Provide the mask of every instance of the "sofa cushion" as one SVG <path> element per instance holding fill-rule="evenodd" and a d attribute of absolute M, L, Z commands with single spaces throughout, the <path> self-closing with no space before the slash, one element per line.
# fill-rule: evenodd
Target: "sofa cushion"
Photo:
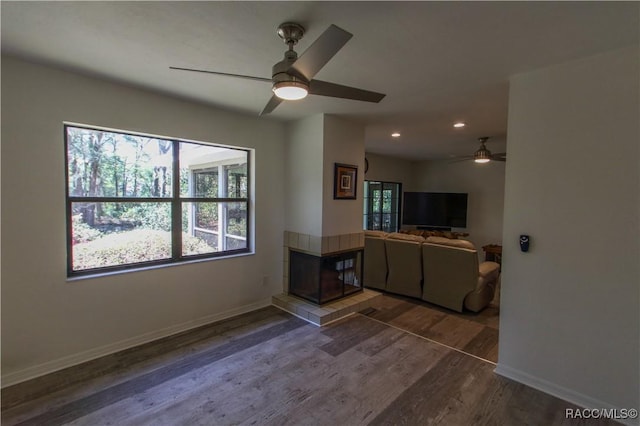
<path fill-rule="evenodd" d="M 365 237 L 370 237 L 385 238 L 390 234 L 386 232 L 385 231 L 373 230 L 365 230 L 364 233 Z"/>
<path fill-rule="evenodd" d="M 429 243 L 449 246 L 454 247 L 463 248 L 473 250 L 475 250 L 475 246 L 470 241 L 461 239 L 452 239 L 441 237 L 437 237 L 431 236 L 426 239 L 426 242 Z"/>
<path fill-rule="evenodd" d="M 424 238 L 420 236 L 401 233 L 393 233 L 389 234 L 387 238 L 390 239 L 401 240 L 417 242 L 424 242 L 425 240 Z"/>

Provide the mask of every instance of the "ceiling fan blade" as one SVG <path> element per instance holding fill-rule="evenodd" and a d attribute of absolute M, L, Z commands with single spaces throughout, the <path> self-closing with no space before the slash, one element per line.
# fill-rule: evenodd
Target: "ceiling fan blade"
<path fill-rule="evenodd" d="M 499 161 L 504 162 L 506 161 L 506 153 L 494 153 L 496 154 L 492 154 L 491 159 L 495 161 Z"/>
<path fill-rule="evenodd" d="M 263 110 L 260 114 L 261 116 L 267 114 L 271 113 L 283 100 L 274 95 L 272 95 L 272 96 Z"/>
<path fill-rule="evenodd" d="M 318 80 L 310 80 L 309 94 L 333 97 L 378 103 L 387 95 L 379 93 L 356 88 L 337 84 Z"/>
<path fill-rule="evenodd" d="M 317 38 L 305 52 L 301 54 L 297 60 L 292 65 L 288 72 L 299 74 L 309 82 L 320 70 L 349 40 L 354 35 L 332 24 L 326 31 Z"/>
<path fill-rule="evenodd" d="M 452 164 L 454 163 L 465 162 L 472 160 L 473 160 L 473 156 L 464 156 L 462 157 L 456 157 L 451 159 L 446 162 Z"/>
<path fill-rule="evenodd" d="M 273 79 L 251 76 L 237 74 L 227 73 L 213 71 L 196 69 L 176 67 L 170 66 L 169 68 L 174 70 L 178 70 L 196 72 L 203 73 L 233 77 L 248 79 L 259 81 L 267 82 L 271 83 Z"/>

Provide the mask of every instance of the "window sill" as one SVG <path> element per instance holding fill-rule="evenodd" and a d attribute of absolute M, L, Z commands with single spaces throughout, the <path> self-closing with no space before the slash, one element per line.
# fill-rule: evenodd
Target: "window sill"
<path fill-rule="evenodd" d="M 189 260 L 178 262 L 146 266 L 121 270 L 104 272 L 98 272 L 91 274 L 66 277 L 66 281 L 69 282 L 81 281 L 91 279 L 107 277 L 118 275 L 149 271 L 158 269 L 176 267 L 206 262 L 217 261 L 241 257 L 251 256 L 255 255 L 255 251 L 232 254 L 224 256 L 213 257 Z"/>

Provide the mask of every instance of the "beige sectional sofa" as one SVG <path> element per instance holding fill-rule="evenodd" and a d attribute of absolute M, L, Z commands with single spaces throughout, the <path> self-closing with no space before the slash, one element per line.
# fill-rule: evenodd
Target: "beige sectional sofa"
<path fill-rule="evenodd" d="M 422 263 L 422 246 L 424 238 L 417 236 L 398 233 L 392 233 L 387 236 L 385 243 L 388 267 L 388 272 L 386 289 L 387 291 L 411 297 L 421 298 L 422 293 L 422 282 L 423 278 Z"/>
<path fill-rule="evenodd" d="M 364 286 L 416 298 L 461 312 L 465 308 L 476 313 L 486 307 L 493 298 L 499 275 L 499 265 L 494 262 L 478 262 L 477 252 L 471 241 L 438 237 L 423 237 L 401 233 L 386 234 L 379 231 L 365 231 L 364 272 Z"/>
<path fill-rule="evenodd" d="M 364 270 L 363 275 L 366 287 L 381 290 L 386 290 L 386 284 L 388 272 L 387 260 L 385 242 L 388 233 L 381 231 L 365 231 L 364 260 Z"/>

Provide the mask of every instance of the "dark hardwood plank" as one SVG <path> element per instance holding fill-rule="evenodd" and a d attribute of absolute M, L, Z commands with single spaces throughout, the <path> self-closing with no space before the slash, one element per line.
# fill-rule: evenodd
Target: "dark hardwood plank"
<path fill-rule="evenodd" d="M 376 298 L 381 302 L 373 305 L 374 311 L 367 314 L 367 315 L 380 321 L 387 322 L 406 312 L 414 307 L 412 303 L 404 301 L 401 299 L 388 296 L 384 294 L 382 298 Z"/>
<path fill-rule="evenodd" d="M 129 370 L 140 368 L 140 364 L 153 362 L 160 366 L 164 360 L 176 356 L 172 351 L 189 350 L 195 350 L 194 345 L 201 341 L 211 345 L 211 339 L 222 340 L 227 340 L 226 333 L 234 331 L 236 337 L 242 328 L 249 326 L 255 333 L 257 325 L 267 320 L 271 325 L 275 314 L 282 321 L 289 319 L 283 312 L 273 307 L 268 307 L 246 314 L 237 316 L 208 325 L 203 326 L 125 350 L 84 363 L 82 370 L 74 366 L 34 379 L 1 389 L 2 409 L 5 410 L 29 400 L 34 400 L 41 396 L 50 395 L 61 389 L 67 390 L 77 384 L 84 384 L 87 380 L 109 376 L 113 378 L 115 374 L 122 373 L 123 378 L 127 376 Z"/>
<path fill-rule="evenodd" d="M 496 364 L 498 357 L 498 329 L 499 317 L 497 308 L 490 306 L 478 314 L 468 312 L 460 313 L 436 306 L 423 301 L 395 295 L 385 294 L 376 300 L 373 312 L 369 312 L 367 316 L 434 341 L 485 359 Z"/>
<path fill-rule="evenodd" d="M 331 326 L 324 334 L 333 335 L 334 339 L 333 341 L 322 346 L 320 349 L 333 356 L 337 356 L 375 335 L 388 328 L 388 327 L 381 323 L 371 321 L 359 315 L 346 321 L 342 321 Z M 364 325 L 366 322 L 366 328 Z"/>
<path fill-rule="evenodd" d="M 448 316 L 427 330 L 423 335 L 439 343 L 459 349 L 463 348 L 476 336 L 484 329 L 483 325 L 454 317 Z"/>
<path fill-rule="evenodd" d="M 388 323 L 416 334 L 423 336 L 431 329 L 447 318 L 446 314 L 429 309 L 418 305 L 414 305 L 413 308 L 408 310 L 394 318 L 388 321 Z"/>
<path fill-rule="evenodd" d="M 462 349 L 461 351 L 474 355 L 492 362 L 497 363 L 498 347 L 498 330 L 485 326 L 481 331 L 474 336 L 472 340 L 467 343 Z"/>
<path fill-rule="evenodd" d="M 207 424 L 238 424 L 256 412 L 268 411 L 272 407 L 278 407 L 288 398 L 298 399 L 301 394 L 291 389 L 292 378 L 305 376 L 299 372 L 304 371 L 310 374 L 314 370 L 322 369 L 325 362 L 321 359 L 311 360 L 310 354 L 319 352 L 327 360 L 333 359 L 330 355 L 317 350 L 317 346 L 330 340 L 319 334 L 313 325 L 297 329 L 257 346 L 249 348 L 230 357 L 202 368 L 189 377 L 176 380 L 168 384 L 173 390 L 166 395 L 158 395 L 157 391 L 150 392 L 146 397 L 152 407 L 142 407 L 131 416 L 124 417 L 119 424 L 198 424 L 205 419 Z M 113 412 L 103 413 L 102 417 L 112 418 L 123 408 L 127 408 L 128 403 L 124 400 L 120 407 L 113 407 Z M 188 378 L 189 386 L 186 390 L 179 386 Z"/>
<path fill-rule="evenodd" d="M 234 340 L 222 346 L 199 353 L 188 355 L 177 361 L 159 369 L 134 378 L 130 380 L 99 391 L 89 396 L 82 398 L 18 423 L 18 425 L 59 425 L 67 423 L 92 412 L 142 392 L 144 390 L 158 385 L 216 360 L 224 358 L 247 347 L 257 345 L 289 330 L 303 326 L 308 324 L 297 318 L 292 318 L 284 323 L 273 326 L 266 330 L 257 332 Z"/>
<path fill-rule="evenodd" d="M 587 423 L 564 418 L 565 409 L 574 405 L 493 374 L 494 365 L 477 357 L 491 357 L 496 348 L 497 328 L 464 315 L 452 315 L 424 304 L 389 297 L 370 316 L 357 314 L 323 328 L 314 327 L 276 309 L 267 309 L 149 344 L 66 370 L 66 375 L 58 373 L 18 386 L 19 397 L 10 395 L 11 408 L 2 407 L 2 425 L 28 424 L 119 425 L 377 425 L 578 425 Z M 449 339 L 448 347 L 422 335 Z M 612 425 L 612 421 L 600 421 L 587 424 Z M 43 388 L 56 389 L 52 393 L 42 394 Z"/>
<path fill-rule="evenodd" d="M 397 397 L 408 386 L 441 359 L 448 350 L 431 344 L 414 336 L 407 335 L 373 356 L 362 358 L 357 354 L 367 342 L 346 352 L 335 358 L 335 366 L 338 370 L 317 382 L 313 381 L 303 385 L 310 390 L 306 399 L 279 411 L 278 415 L 267 418 L 263 416 L 256 417 L 257 424 L 274 425 L 288 425 L 315 424 L 319 425 L 350 424 L 366 424 Z M 346 369 L 342 368 L 343 363 L 350 367 Z M 377 339 L 381 337 L 382 333 L 372 338 Z"/>
<path fill-rule="evenodd" d="M 455 351 L 451 351 L 439 361 L 437 365 L 425 373 L 422 377 L 409 387 L 383 411 L 371 421 L 370 425 L 421 425 L 430 424 L 439 414 L 441 408 L 452 398 L 456 397 L 460 383 L 466 379 L 469 372 L 474 372 L 479 367 L 487 367 L 482 362 Z"/>

